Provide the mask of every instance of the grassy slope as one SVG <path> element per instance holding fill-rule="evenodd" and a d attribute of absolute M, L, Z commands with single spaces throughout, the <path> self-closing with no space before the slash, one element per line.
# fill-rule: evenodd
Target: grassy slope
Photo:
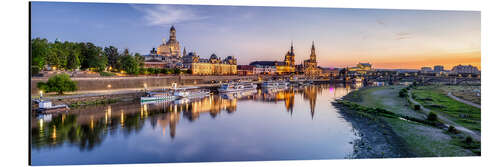
<path fill-rule="evenodd" d="M 416 89 L 412 90 L 412 94 L 415 99 L 416 100 L 427 108 L 440 113 L 448 118 L 461 125 L 472 130 L 481 131 L 481 114 L 480 109 L 462 103 L 454 100 L 447 96 L 445 91 L 435 86 L 423 86 Z"/>
<path fill-rule="evenodd" d="M 386 121 L 397 134 L 404 139 L 407 144 L 409 150 L 419 156 L 425 157 L 446 156 L 461 156 L 474 155 L 473 153 L 459 146 L 452 144 L 453 140 L 450 136 L 446 135 L 441 129 L 426 125 L 414 122 L 410 122 L 395 118 L 389 118 L 383 117 L 382 119 Z M 389 87 L 380 87 L 366 88 L 355 92 L 346 99 L 368 107 L 380 107 L 396 113 L 418 118 L 426 117 L 421 113 L 417 112 L 410 109 L 406 100 L 403 98 L 398 97 L 398 91 L 404 87 L 401 86 L 393 86 Z"/>

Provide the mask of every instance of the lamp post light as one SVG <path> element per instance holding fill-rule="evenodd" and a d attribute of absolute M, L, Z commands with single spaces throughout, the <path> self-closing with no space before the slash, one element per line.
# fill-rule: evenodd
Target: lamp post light
<path fill-rule="evenodd" d="M 41 99 L 43 96 L 43 90 L 41 90 L 39 91 L 40 97 Z"/>

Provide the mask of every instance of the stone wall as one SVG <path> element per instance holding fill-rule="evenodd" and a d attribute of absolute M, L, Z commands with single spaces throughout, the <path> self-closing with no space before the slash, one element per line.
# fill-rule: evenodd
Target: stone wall
<path fill-rule="evenodd" d="M 231 81 L 243 79 L 257 79 L 257 76 L 191 76 L 193 75 L 185 76 L 175 76 L 172 75 L 168 76 L 154 76 L 122 77 L 72 77 L 72 80 L 77 81 L 77 86 L 79 91 L 111 90 L 116 89 L 140 88 L 144 88 L 145 83 L 149 88 L 156 87 L 170 87 L 174 82 L 179 85 L 187 85 L 202 84 L 217 83 L 220 81 L 224 82 L 227 81 Z M 38 82 L 46 82 L 48 79 L 48 77 L 31 77 L 31 91 L 33 95 L 37 95 L 39 91 L 36 86 Z"/>

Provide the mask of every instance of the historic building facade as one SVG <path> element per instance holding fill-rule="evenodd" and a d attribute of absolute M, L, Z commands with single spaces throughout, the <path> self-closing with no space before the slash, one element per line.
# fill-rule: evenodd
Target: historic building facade
<path fill-rule="evenodd" d="M 370 71 L 374 71 L 374 69 L 373 69 L 371 64 L 369 63 L 359 63 L 355 66 L 357 67 L 349 67 L 348 69 L 349 71 L 353 71 L 357 73 L 364 74 L 365 74 Z"/>
<path fill-rule="evenodd" d="M 292 42 L 290 50 L 285 54 L 284 62 L 277 62 L 276 65 L 276 72 L 279 74 L 290 74 L 295 73 L 295 55 L 293 45 L 293 43 Z"/>
<path fill-rule="evenodd" d="M 201 59 L 197 56 L 193 56 L 191 60 L 187 60 L 191 62 L 192 63 L 185 63 L 185 66 L 189 66 L 191 70 L 193 75 L 236 75 L 237 73 L 237 60 L 233 56 L 229 56 L 222 60 L 214 54 L 212 54 L 209 59 Z M 187 57 L 186 60 L 188 59 Z"/>
<path fill-rule="evenodd" d="M 314 40 L 311 48 L 310 59 L 304 60 L 303 65 L 303 70 L 305 75 L 310 76 L 316 76 L 320 75 L 321 71 L 322 70 L 317 67 L 316 53 L 315 51 Z"/>
<path fill-rule="evenodd" d="M 180 46 L 179 41 L 176 40 L 176 31 L 173 25 L 170 29 L 170 36 L 168 41 L 167 42 L 164 38 L 161 44 L 156 48 L 153 48 L 150 52 L 149 54 L 144 56 L 145 61 L 144 63 L 146 68 L 179 68 L 182 66 L 182 62 L 180 52 Z"/>
<path fill-rule="evenodd" d="M 163 38 L 162 44 L 158 46 L 157 50 L 157 54 L 161 56 L 167 57 L 171 57 L 180 58 L 180 47 L 179 43 L 176 39 L 176 31 L 173 25 L 170 29 L 170 36 L 168 41 L 167 41 L 164 39 Z"/>

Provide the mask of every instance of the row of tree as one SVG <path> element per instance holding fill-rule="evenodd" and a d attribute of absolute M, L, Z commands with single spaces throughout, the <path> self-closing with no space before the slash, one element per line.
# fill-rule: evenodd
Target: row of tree
<path fill-rule="evenodd" d="M 122 70 L 130 74 L 137 74 L 144 63 L 143 57 L 138 53 L 133 54 L 127 49 L 120 53 L 117 48 L 113 46 L 105 47 L 104 49 L 89 42 L 61 42 L 57 40 L 53 42 L 50 42 L 46 39 L 36 38 L 31 40 L 32 70 L 35 74 L 46 66 L 55 67 L 58 69 L 71 70 L 79 69 L 84 70 L 90 69 L 91 70 L 100 72 L 105 70 L 110 67 L 114 71 L 120 71 Z"/>

